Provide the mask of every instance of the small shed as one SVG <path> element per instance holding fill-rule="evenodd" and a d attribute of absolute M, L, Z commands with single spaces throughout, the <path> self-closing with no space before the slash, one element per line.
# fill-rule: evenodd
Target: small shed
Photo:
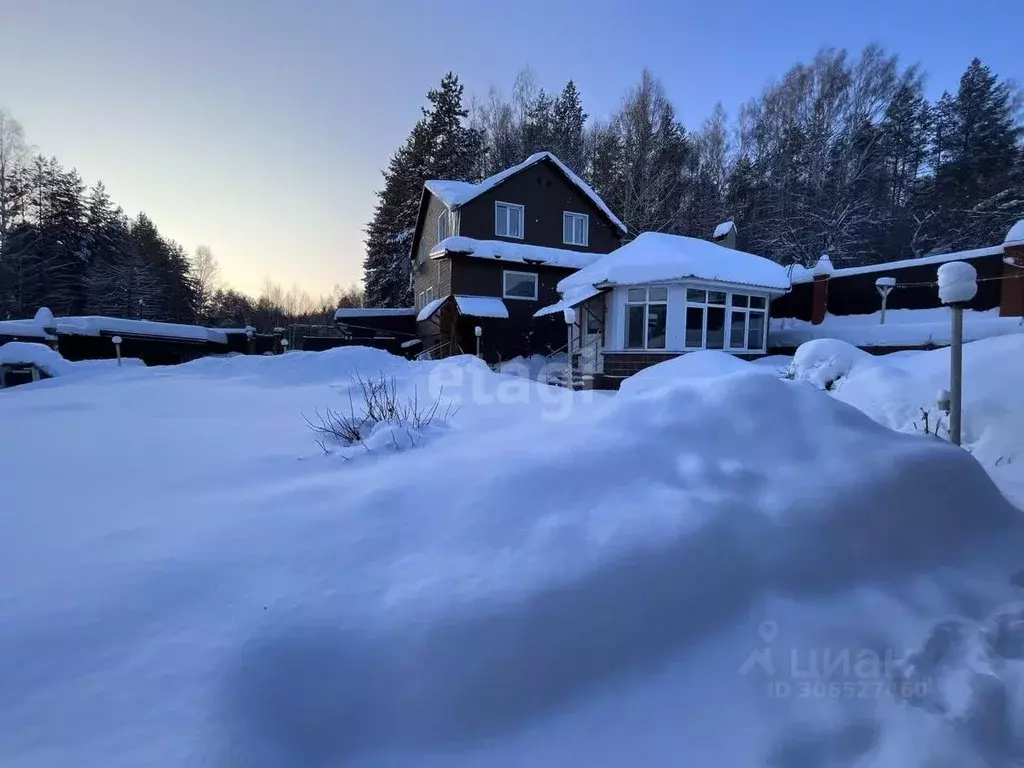
<path fill-rule="evenodd" d="M 10 342 L 0 346 L 0 389 L 29 383 L 65 374 L 71 371 L 71 366 L 60 354 L 44 344 L 28 342 Z"/>

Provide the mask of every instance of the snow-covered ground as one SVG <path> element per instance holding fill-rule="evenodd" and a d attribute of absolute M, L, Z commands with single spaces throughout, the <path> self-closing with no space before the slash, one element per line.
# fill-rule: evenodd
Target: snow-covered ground
<path fill-rule="evenodd" d="M 769 347 L 796 347 L 808 341 L 823 338 L 839 339 L 858 346 L 885 347 L 949 345 L 951 332 L 951 311 L 947 306 L 930 309 L 906 309 L 888 310 L 882 325 L 880 312 L 864 315 L 827 315 L 821 324 L 815 325 L 807 321 L 791 318 L 771 318 L 769 330 Z M 963 314 L 964 341 L 969 341 L 1024 332 L 1024 319 L 1017 317 L 1000 317 L 998 309 L 982 311 L 965 310 Z"/>
<path fill-rule="evenodd" d="M 829 390 L 768 374 L 785 359 L 750 366 L 718 353 L 695 353 L 636 379 L 616 395 L 571 392 L 492 372 L 473 358 L 415 363 L 357 347 L 319 353 L 209 359 L 171 368 L 125 368 L 113 375 L 63 377 L 0 392 L 0 765 L 17 767 L 81 765 L 396 766 L 869 766 L 875 767 L 1008 765 L 1024 757 L 1023 515 L 1003 497 L 975 458 L 937 438 L 893 431 L 838 399 L 883 392 L 867 381 L 875 367 L 856 364 Z M 389 382 L 400 399 L 458 407 L 448 424 L 378 426 L 372 448 L 315 443 L 304 416 L 358 411 L 358 377 Z M 888 362 L 933 397 L 941 365 L 904 356 Z M 1013 438 L 1009 430 L 986 443 L 971 421 L 971 397 L 983 397 L 968 372 L 966 430 L 976 455 Z M 972 344 L 964 352 L 969 369 L 1009 350 L 978 353 Z M 376 439 L 390 430 L 416 439 Z"/>

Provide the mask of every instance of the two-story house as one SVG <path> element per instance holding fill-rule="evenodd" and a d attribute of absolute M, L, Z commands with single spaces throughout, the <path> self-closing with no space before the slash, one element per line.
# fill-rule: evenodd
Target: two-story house
<path fill-rule="evenodd" d="M 557 282 L 619 247 L 627 229 L 587 184 L 549 152 L 543 152 L 478 183 L 439 180 L 427 181 L 422 194 L 411 250 L 417 336 L 422 340 L 422 351 L 432 357 L 478 352 L 489 361 L 545 352 L 566 344 L 565 323 L 558 317 L 533 317 L 540 308 L 558 301 Z"/>

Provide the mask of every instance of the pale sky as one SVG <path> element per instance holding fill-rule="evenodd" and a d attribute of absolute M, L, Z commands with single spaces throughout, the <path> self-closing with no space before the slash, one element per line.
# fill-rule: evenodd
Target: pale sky
<path fill-rule="evenodd" d="M 874 41 L 927 69 L 930 95 L 956 87 L 960 74 L 975 54 L 1002 76 L 1024 80 L 1020 37 L 1011 30 L 1024 28 L 1024 4 L 1003 0 L 739 0 L 728 2 L 519 0 L 513 8 L 486 2 L 270 0 L 0 0 L 0 104 L 22 123 L 32 144 L 80 171 L 88 184 L 102 178 L 114 200 L 131 215 L 145 210 L 165 234 L 192 250 L 201 243 L 213 247 L 227 282 L 255 294 L 266 276 L 288 287 L 296 283 L 316 296 L 361 278 L 364 226 L 371 216 L 381 170 L 417 119 L 425 94 L 450 68 L 460 75 L 469 92 L 484 95 L 491 84 L 509 92 L 517 71 L 527 64 L 550 91 L 575 78 L 590 114 L 607 116 L 646 65 L 662 79 L 687 128 L 696 128 L 719 99 L 730 113 L 795 62 L 808 60 L 824 45 L 858 49 Z"/>

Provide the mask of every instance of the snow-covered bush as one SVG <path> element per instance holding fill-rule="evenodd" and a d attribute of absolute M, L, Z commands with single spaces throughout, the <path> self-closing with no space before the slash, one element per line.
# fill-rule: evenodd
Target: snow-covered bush
<path fill-rule="evenodd" d="M 314 433 L 316 442 L 325 453 L 329 453 L 331 444 L 346 447 L 361 445 L 367 450 L 388 447 L 403 449 L 416 446 L 428 430 L 446 424 L 456 412 L 454 402 L 443 398 L 441 393 L 430 401 L 421 401 L 416 390 L 409 396 L 400 396 L 395 378 L 382 374 L 368 378 L 356 373 L 352 380 L 353 386 L 349 388 L 347 409 L 334 409 L 316 410 L 312 418 L 306 416 L 306 423 Z"/>
<path fill-rule="evenodd" d="M 841 379 L 849 375 L 855 365 L 872 361 L 872 355 L 846 342 L 834 339 L 818 339 L 803 344 L 796 350 L 791 369 L 787 373 L 786 378 L 808 381 L 819 389 L 832 390 Z"/>

